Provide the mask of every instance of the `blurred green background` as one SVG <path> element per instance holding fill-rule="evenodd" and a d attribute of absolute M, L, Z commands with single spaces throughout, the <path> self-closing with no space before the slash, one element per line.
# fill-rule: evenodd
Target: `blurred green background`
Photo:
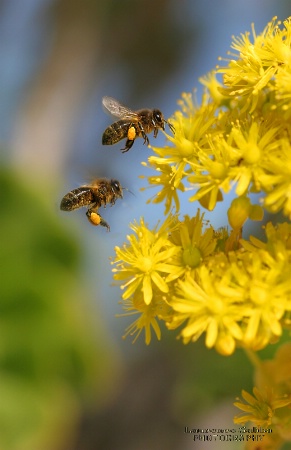
<path fill-rule="evenodd" d="M 183 427 L 232 427 L 233 401 L 243 388 L 250 389 L 252 385 L 252 368 L 241 351 L 226 359 L 204 348 L 203 341 L 185 347 L 164 329 L 161 342 L 154 341 L 147 348 L 141 338 L 136 344 L 120 339 L 129 320 L 114 317 L 119 311 L 120 290 L 112 286 L 110 258 L 114 253 L 114 246 L 125 242 L 129 222 L 143 215 L 153 225 L 164 212 L 157 206 L 145 206 L 150 193 L 138 191 L 143 184 L 136 175 L 144 173 L 140 163 L 150 155 L 150 150 L 137 141 L 131 151 L 123 155 L 119 152 L 120 144 L 104 149 L 101 144 L 102 131 L 112 122 L 101 110 L 102 95 L 112 95 L 132 108 L 159 107 L 167 118 L 173 113 L 182 91 L 189 91 L 198 86 L 198 78 L 217 65 L 217 57 L 226 55 L 232 36 L 250 29 L 253 21 L 259 33 L 275 14 L 282 20 L 290 14 L 290 3 L 286 1 L 246 0 L 242 2 L 220 1 L 108 0 L 1 0 L 0 5 L 0 134 L 1 144 L 0 195 L 1 276 L 0 285 L 0 450 L 56 450 L 141 449 L 162 450 L 215 448 L 202 443 L 194 443 Z M 63 213 L 58 210 L 63 194 L 88 180 L 92 175 L 119 179 L 135 195 L 125 194 L 124 199 L 104 212 L 104 217 L 110 224 L 112 232 L 90 226 L 83 211 Z M 226 220 L 224 205 L 209 217 L 215 226 L 223 226 Z M 185 200 L 182 204 L 182 213 L 194 214 Z M 156 143 L 163 146 L 164 138 L 161 132 Z"/>

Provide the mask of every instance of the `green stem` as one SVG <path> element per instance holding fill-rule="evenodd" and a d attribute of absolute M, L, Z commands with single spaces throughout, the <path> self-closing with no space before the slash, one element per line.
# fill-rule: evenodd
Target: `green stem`
<path fill-rule="evenodd" d="M 261 368 L 261 361 L 256 352 L 253 351 L 249 349 L 245 348 L 244 349 L 244 350 L 248 358 L 255 368 Z"/>

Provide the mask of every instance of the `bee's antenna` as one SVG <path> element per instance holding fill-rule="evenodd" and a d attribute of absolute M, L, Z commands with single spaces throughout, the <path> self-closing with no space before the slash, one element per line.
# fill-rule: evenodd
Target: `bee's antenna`
<path fill-rule="evenodd" d="M 127 191 L 133 195 L 135 196 L 135 194 L 127 188 L 126 187 L 122 187 L 122 189 Z"/>

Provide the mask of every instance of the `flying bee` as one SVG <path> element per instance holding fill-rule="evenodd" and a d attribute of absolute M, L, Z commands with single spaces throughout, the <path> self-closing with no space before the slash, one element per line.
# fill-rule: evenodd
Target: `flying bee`
<path fill-rule="evenodd" d="M 113 98 L 105 96 L 102 100 L 103 105 L 107 111 L 108 111 L 114 116 L 121 119 L 109 126 L 104 132 L 102 138 L 102 145 L 111 145 L 116 143 L 125 138 L 127 139 L 126 141 L 125 148 L 121 149 L 123 153 L 128 151 L 132 146 L 137 137 L 143 137 L 145 144 L 149 145 L 149 140 L 146 133 L 154 132 L 154 137 L 157 137 L 158 131 L 160 129 L 165 130 L 165 124 L 168 124 L 170 129 L 174 134 L 175 130 L 173 125 L 166 120 L 165 120 L 161 111 L 157 109 L 144 109 L 136 111 L 133 111 L 119 103 L 118 101 Z"/>
<path fill-rule="evenodd" d="M 101 206 L 106 207 L 107 204 L 114 205 L 116 200 L 119 198 L 123 198 L 123 190 L 118 180 L 102 178 L 97 178 L 89 185 L 84 185 L 71 191 L 65 195 L 61 201 L 60 209 L 64 211 L 72 211 L 84 207 L 88 207 L 86 215 L 90 223 L 95 226 L 101 225 L 107 228 L 107 232 L 111 230 L 108 224 L 97 211 Z"/>

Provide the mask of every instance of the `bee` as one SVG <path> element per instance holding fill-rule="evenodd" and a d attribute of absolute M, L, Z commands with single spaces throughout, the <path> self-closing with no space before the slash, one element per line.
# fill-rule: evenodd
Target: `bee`
<path fill-rule="evenodd" d="M 160 129 L 165 130 L 165 124 L 167 124 L 172 132 L 176 132 L 174 126 L 164 119 L 162 112 L 157 109 L 143 109 L 135 112 L 123 105 L 113 98 L 105 96 L 102 100 L 103 105 L 107 111 L 108 111 L 114 116 L 120 118 L 120 121 L 115 122 L 106 129 L 103 134 L 102 141 L 102 145 L 111 145 L 116 143 L 125 138 L 127 139 L 126 141 L 125 148 L 121 149 L 123 153 L 128 151 L 132 146 L 137 137 L 143 137 L 145 144 L 149 145 L 149 140 L 146 133 L 154 132 L 154 137 L 157 137 L 158 131 Z"/>
<path fill-rule="evenodd" d="M 106 207 L 107 203 L 113 205 L 118 198 L 123 198 L 123 190 L 118 180 L 113 179 L 109 180 L 105 178 L 97 178 L 89 185 L 84 185 L 71 191 L 65 195 L 61 201 L 60 209 L 64 211 L 71 211 L 83 207 L 88 207 L 86 215 L 90 223 L 95 226 L 101 225 L 107 228 L 107 232 L 111 230 L 108 224 L 98 212 L 98 211 L 101 206 Z"/>

